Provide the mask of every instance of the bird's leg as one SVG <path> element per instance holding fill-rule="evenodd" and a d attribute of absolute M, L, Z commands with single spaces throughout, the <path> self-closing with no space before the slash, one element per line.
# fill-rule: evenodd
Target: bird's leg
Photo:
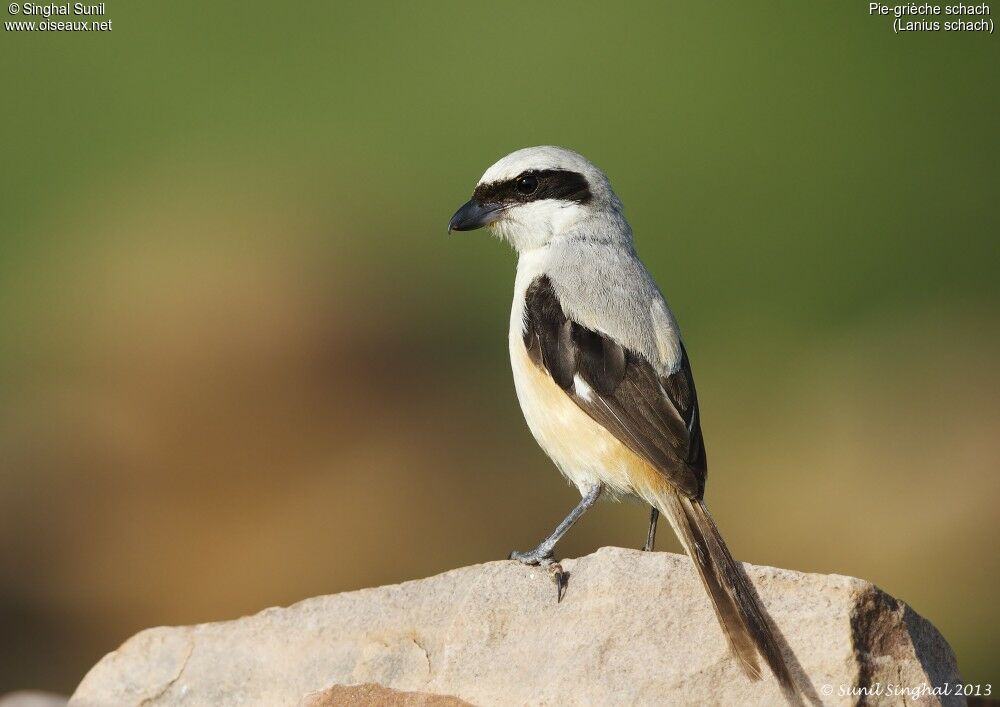
<path fill-rule="evenodd" d="M 508 559 L 514 559 L 528 565 L 549 565 L 553 563 L 553 551 L 556 544 L 583 514 L 587 510 L 597 501 L 603 490 L 603 484 L 598 484 L 588 491 L 579 503 L 548 537 L 543 540 L 536 548 L 527 552 L 512 551 Z"/>
<path fill-rule="evenodd" d="M 658 509 L 652 505 L 651 508 L 649 526 L 646 543 L 640 550 L 647 552 L 652 552 L 654 548 L 657 524 L 659 513 Z"/>

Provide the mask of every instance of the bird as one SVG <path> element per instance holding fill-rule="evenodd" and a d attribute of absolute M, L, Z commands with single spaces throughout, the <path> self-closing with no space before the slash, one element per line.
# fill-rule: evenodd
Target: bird
<path fill-rule="evenodd" d="M 557 527 L 531 551 L 513 551 L 509 558 L 526 564 L 556 567 L 553 548 L 572 526 L 601 497 L 636 500 L 650 507 L 650 522 L 643 550 L 653 551 L 658 516 L 665 516 L 696 568 L 736 662 L 750 680 L 761 680 L 760 655 L 784 689 L 792 685 L 791 675 L 765 611 L 749 579 L 733 557 L 704 502 L 707 466 L 700 411 L 691 367 L 676 320 L 661 291 L 636 252 L 632 230 L 607 176 L 581 154 L 559 146 L 536 146 L 513 151 L 488 168 L 475 186 L 472 196 L 449 220 L 448 233 L 488 228 L 517 251 L 517 266 L 507 342 L 517 398 L 532 435 L 557 468 L 580 491 L 581 501 Z"/>

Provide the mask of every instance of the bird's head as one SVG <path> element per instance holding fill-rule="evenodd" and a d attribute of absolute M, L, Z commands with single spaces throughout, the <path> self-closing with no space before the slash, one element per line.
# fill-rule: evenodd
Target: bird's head
<path fill-rule="evenodd" d="M 603 172 L 578 153 L 555 146 L 540 146 L 521 149 L 504 157 L 487 169 L 475 188 L 472 198 L 456 212 L 449 223 L 448 231 L 467 231 L 489 226 L 499 235 L 505 238 L 520 252 L 543 246 L 560 236 L 572 237 L 574 233 L 593 230 L 631 241 L 631 233 L 621 213 L 622 207 Z M 592 223 L 596 229 L 586 228 Z"/>

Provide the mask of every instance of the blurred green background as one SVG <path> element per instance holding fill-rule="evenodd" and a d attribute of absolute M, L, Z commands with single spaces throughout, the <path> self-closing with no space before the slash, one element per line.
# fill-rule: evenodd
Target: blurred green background
<path fill-rule="evenodd" d="M 636 231 L 638 248 L 680 317 L 698 381 L 711 466 L 707 498 L 737 556 L 749 562 L 868 578 L 933 620 L 955 649 L 965 679 L 981 683 L 1000 679 L 997 540 L 1000 493 L 1000 216 L 998 210 L 1000 42 L 987 34 L 892 34 L 890 18 L 869 17 L 867 3 L 447 4 L 200 2 L 143 3 L 107 0 L 111 33 L 2 33 L 3 109 L 0 113 L 0 691 L 31 686 L 69 692 L 95 661 L 141 627 L 230 618 L 313 595 L 420 577 L 532 546 L 577 500 L 535 445 L 521 419 L 511 385 L 505 339 L 515 260 L 507 247 L 482 232 L 445 236 L 446 222 L 490 163 L 518 147 L 555 142 L 586 154 L 610 175 Z M 589 514 L 560 547 L 565 556 L 607 545 L 640 546 L 647 518 L 644 508 L 606 505 Z M 659 548 L 678 549 L 664 529 Z"/>

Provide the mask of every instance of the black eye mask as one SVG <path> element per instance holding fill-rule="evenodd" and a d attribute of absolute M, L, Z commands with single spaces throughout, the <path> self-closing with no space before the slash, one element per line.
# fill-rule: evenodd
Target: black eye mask
<path fill-rule="evenodd" d="M 529 170 L 510 180 L 478 185 L 474 191 L 473 199 L 481 204 L 509 205 L 549 199 L 561 200 L 581 204 L 588 203 L 592 197 L 586 178 L 581 173 L 565 170 Z"/>

